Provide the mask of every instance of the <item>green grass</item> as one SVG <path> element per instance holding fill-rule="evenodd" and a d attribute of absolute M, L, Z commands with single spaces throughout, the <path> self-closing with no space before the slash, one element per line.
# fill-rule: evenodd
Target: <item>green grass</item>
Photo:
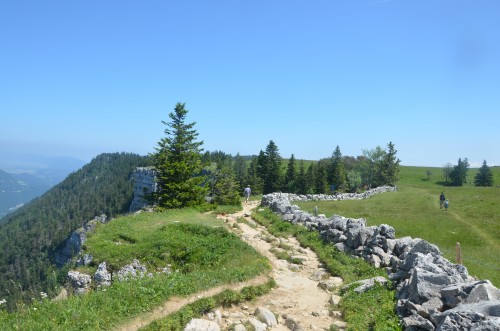
<path fill-rule="evenodd" d="M 395 228 L 397 237 L 408 236 L 422 238 L 439 246 L 445 257 L 455 262 L 455 244 L 459 241 L 462 251 L 462 259 L 470 274 L 482 279 L 489 279 L 495 286 L 500 287 L 500 262 L 498 255 L 500 248 L 500 187 L 474 187 L 470 182 L 461 187 L 442 186 L 442 168 L 402 167 L 397 192 L 384 193 L 365 200 L 347 201 L 324 201 L 293 202 L 303 210 L 313 213 L 314 207 L 318 206 L 319 213 L 324 214 L 328 217 L 335 214 L 353 218 L 366 218 L 368 225 L 389 224 Z M 450 203 L 449 211 L 439 209 L 439 195 L 443 190 Z M 493 168 L 496 183 L 500 183 L 500 167 Z M 469 182 L 473 179 L 476 169 L 472 169 L 468 176 Z M 434 173 L 427 181 L 426 170 L 430 170 Z"/>
<path fill-rule="evenodd" d="M 270 270 L 269 262 L 252 248 L 222 227 L 221 221 L 211 214 L 202 214 L 189 209 L 156 213 L 145 213 L 118 218 L 105 225 L 100 225 L 85 243 L 85 251 L 93 255 L 94 259 L 89 269 L 94 271 L 99 262 L 107 261 L 114 271 L 136 258 L 152 272 L 157 268 L 170 264 L 177 272 L 167 275 L 158 274 L 153 277 L 146 277 L 125 282 L 114 282 L 112 286 L 80 296 L 74 296 L 64 301 L 55 302 L 34 300 L 31 306 L 21 306 L 16 313 L 9 313 L 0 310 L 0 325 L 7 330 L 108 330 L 159 305 L 172 296 L 186 296 L 218 285 L 246 280 Z"/>

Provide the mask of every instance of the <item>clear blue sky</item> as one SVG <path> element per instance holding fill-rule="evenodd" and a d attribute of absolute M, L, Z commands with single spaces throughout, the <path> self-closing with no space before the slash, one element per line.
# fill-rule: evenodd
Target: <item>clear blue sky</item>
<path fill-rule="evenodd" d="M 500 1 L 385 0 L 305 1 L 282 0 L 180 1 L 40 1 L 2 0 L 0 4 L 0 150 L 76 157 L 86 161 L 103 152 L 132 152 L 144 155 L 153 151 L 165 128 L 161 121 L 166 120 L 177 102 L 185 102 L 189 111 L 187 121 L 194 122 L 205 149 L 245 155 L 258 154 L 273 139 L 282 156 L 288 158 L 293 152 L 297 159 L 317 159 L 330 156 L 338 144 L 343 155 L 361 156 L 363 150 L 393 142 L 404 165 L 440 166 L 466 156 L 474 167 L 486 160 L 489 166 L 500 165 Z"/>

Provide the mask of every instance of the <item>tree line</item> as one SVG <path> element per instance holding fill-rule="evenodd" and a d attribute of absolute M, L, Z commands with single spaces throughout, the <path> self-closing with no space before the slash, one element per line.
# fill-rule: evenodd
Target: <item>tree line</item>
<path fill-rule="evenodd" d="M 275 142 L 271 139 L 265 149 L 253 156 L 230 155 L 220 151 L 202 153 L 202 141 L 197 141 L 198 134 L 194 128 L 196 122 L 186 123 L 187 110 L 184 103 L 178 103 L 169 115 L 171 121 L 162 123 L 166 125 L 165 136 L 158 143 L 155 153 L 151 155 L 157 174 L 158 191 L 150 195 L 150 200 L 160 208 L 176 208 L 202 204 L 208 195 L 211 202 L 219 204 L 240 204 L 243 187 L 250 186 L 254 194 L 266 194 L 278 191 L 301 194 L 329 194 L 337 192 L 352 192 L 384 185 L 394 186 L 398 179 L 400 161 L 397 157 L 394 143 L 389 142 L 385 150 L 378 146 L 370 150 L 363 150 L 363 155 L 356 157 L 343 156 L 338 145 L 330 157 L 314 161 L 296 160 L 293 153 L 287 162 L 283 159 Z"/>
<path fill-rule="evenodd" d="M 443 166 L 443 176 L 447 185 L 456 186 L 461 186 L 467 182 L 467 174 L 469 170 L 470 166 L 467 158 L 459 158 L 456 165 L 449 163 Z M 485 159 L 482 165 L 479 169 L 474 178 L 473 182 L 475 186 L 481 186 L 485 187 L 494 185 L 493 177 L 493 173 L 490 167 L 489 168 Z"/>

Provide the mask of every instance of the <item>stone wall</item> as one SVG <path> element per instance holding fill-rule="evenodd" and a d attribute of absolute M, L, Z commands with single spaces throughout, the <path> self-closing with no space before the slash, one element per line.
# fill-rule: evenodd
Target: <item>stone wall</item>
<path fill-rule="evenodd" d="M 388 277 L 396 287 L 397 303 L 397 311 L 406 330 L 500 330 L 500 290 L 492 285 L 488 280 L 477 280 L 469 276 L 465 266 L 454 264 L 443 257 L 437 246 L 419 238 L 404 237 L 396 239 L 394 227 L 384 224 L 377 226 L 366 226 L 366 219 L 355 219 L 334 215 L 328 219 L 325 215 L 312 215 L 299 209 L 297 205 L 292 205 L 290 201 L 303 200 L 340 200 L 369 198 L 375 194 L 396 190 L 392 187 L 382 187 L 359 194 L 340 194 L 332 196 L 321 195 L 301 196 L 283 193 L 274 193 L 263 196 L 261 204 L 282 216 L 283 220 L 304 226 L 312 230 L 318 231 L 324 239 L 331 242 L 340 250 L 354 256 L 364 259 L 376 267 L 384 267 L 387 271 Z"/>
<path fill-rule="evenodd" d="M 151 167 L 140 167 L 135 170 L 133 175 L 134 181 L 134 193 L 132 202 L 129 209 L 129 212 L 134 212 L 143 208 L 148 205 L 148 201 L 144 198 L 145 194 L 156 192 L 157 186 L 155 179 L 156 175 L 156 170 Z"/>

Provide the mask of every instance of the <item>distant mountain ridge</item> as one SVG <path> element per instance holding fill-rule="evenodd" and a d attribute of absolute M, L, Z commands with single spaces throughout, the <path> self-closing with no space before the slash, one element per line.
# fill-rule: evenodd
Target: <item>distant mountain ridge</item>
<path fill-rule="evenodd" d="M 21 207 L 30 201 L 34 198 L 39 196 L 48 190 L 52 185 L 47 181 L 34 175 L 26 173 L 19 173 L 15 174 L 6 172 L 0 169 L 0 218 Z"/>
<path fill-rule="evenodd" d="M 30 154 L 10 153 L 1 152 L 0 155 L 0 218 L 21 207 L 35 198 L 41 195 L 55 185 L 61 182 L 70 173 L 77 170 L 83 166 L 84 162 L 75 158 L 43 156 Z"/>

